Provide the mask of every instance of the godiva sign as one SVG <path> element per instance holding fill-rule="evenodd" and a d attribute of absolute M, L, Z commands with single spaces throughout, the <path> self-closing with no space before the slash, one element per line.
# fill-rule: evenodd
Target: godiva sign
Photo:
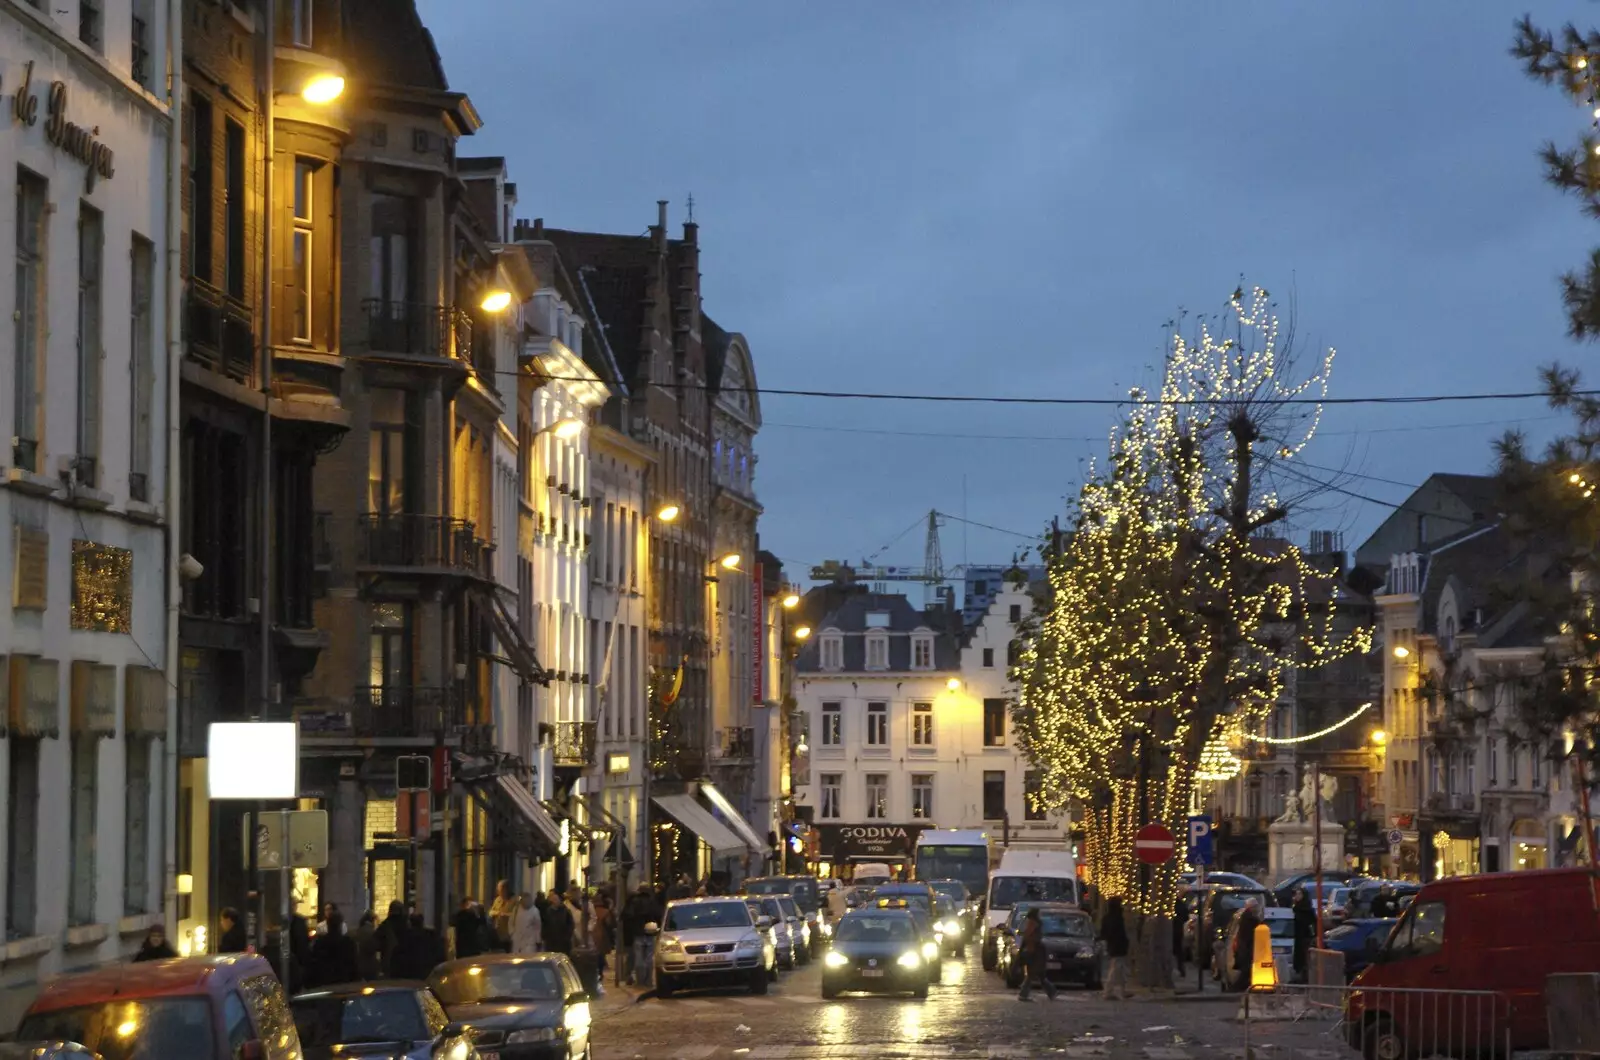
<path fill-rule="evenodd" d="M 47 93 L 45 124 L 45 137 L 53 146 L 86 165 L 86 191 L 92 191 L 98 178 L 111 179 L 114 175 L 114 151 L 98 137 L 99 127 L 85 128 L 67 120 L 68 88 L 65 81 L 53 81 Z M 12 98 L 12 112 L 15 122 L 32 127 L 39 122 L 39 100 L 33 89 L 32 79 L 34 63 L 30 61 L 25 64 L 22 80 Z"/>

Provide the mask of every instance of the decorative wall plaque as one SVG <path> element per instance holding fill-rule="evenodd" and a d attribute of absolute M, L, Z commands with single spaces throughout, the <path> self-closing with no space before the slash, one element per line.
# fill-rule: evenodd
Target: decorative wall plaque
<path fill-rule="evenodd" d="M 13 574 L 13 608 L 20 610 L 46 610 L 48 603 L 49 537 L 47 532 L 14 523 L 13 530 L 14 555 Z"/>
<path fill-rule="evenodd" d="M 121 633 L 131 633 L 132 575 L 132 551 L 83 540 L 73 540 L 73 595 L 70 626 L 74 629 Z"/>

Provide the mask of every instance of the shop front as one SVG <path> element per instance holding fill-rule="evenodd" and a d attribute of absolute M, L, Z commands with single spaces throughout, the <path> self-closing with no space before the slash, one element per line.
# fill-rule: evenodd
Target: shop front
<path fill-rule="evenodd" d="M 847 878 L 852 874 L 851 865 L 866 862 L 887 864 L 896 878 L 907 878 L 914 863 L 916 840 L 929 824 L 824 824 L 816 824 L 819 875 Z"/>

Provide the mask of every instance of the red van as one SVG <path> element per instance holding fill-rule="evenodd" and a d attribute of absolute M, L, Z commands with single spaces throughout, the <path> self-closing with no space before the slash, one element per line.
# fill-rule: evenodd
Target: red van
<path fill-rule="evenodd" d="M 62 1039 L 86 1045 L 106 1060 L 158 1057 L 192 1060 L 303 1060 L 296 1026 L 279 981 L 266 960 L 259 955 L 225 954 L 107 966 L 49 981 L 28 1010 L 14 1038 L 21 1041 Z"/>
<path fill-rule="evenodd" d="M 1547 974 L 1600 971 L 1600 874 L 1584 868 L 1512 872 L 1448 878 L 1424 885 L 1368 968 L 1356 978 L 1346 1008 L 1346 1037 L 1370 1060 L 1398 1060 L 1435 1051 L 1450 1057 L 1503 1050 L 1509 1032 L 1511 1049 L 1547 1049 L 1548 1031 L 1544 991 Z"/>

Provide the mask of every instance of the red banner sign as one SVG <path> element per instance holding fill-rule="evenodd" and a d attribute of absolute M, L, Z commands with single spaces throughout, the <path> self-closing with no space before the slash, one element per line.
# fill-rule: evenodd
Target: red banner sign
<path fill-rule="evenodd" d="M 752 703 L 760 707 L 765 702 L 764 691 L 765 635 L 766 623 L 764 609 L 762 565 L 758 563 L 753 566 L 752 587 L 753 598 L 752 617 L 753 643 L 752 676 Z"/>

